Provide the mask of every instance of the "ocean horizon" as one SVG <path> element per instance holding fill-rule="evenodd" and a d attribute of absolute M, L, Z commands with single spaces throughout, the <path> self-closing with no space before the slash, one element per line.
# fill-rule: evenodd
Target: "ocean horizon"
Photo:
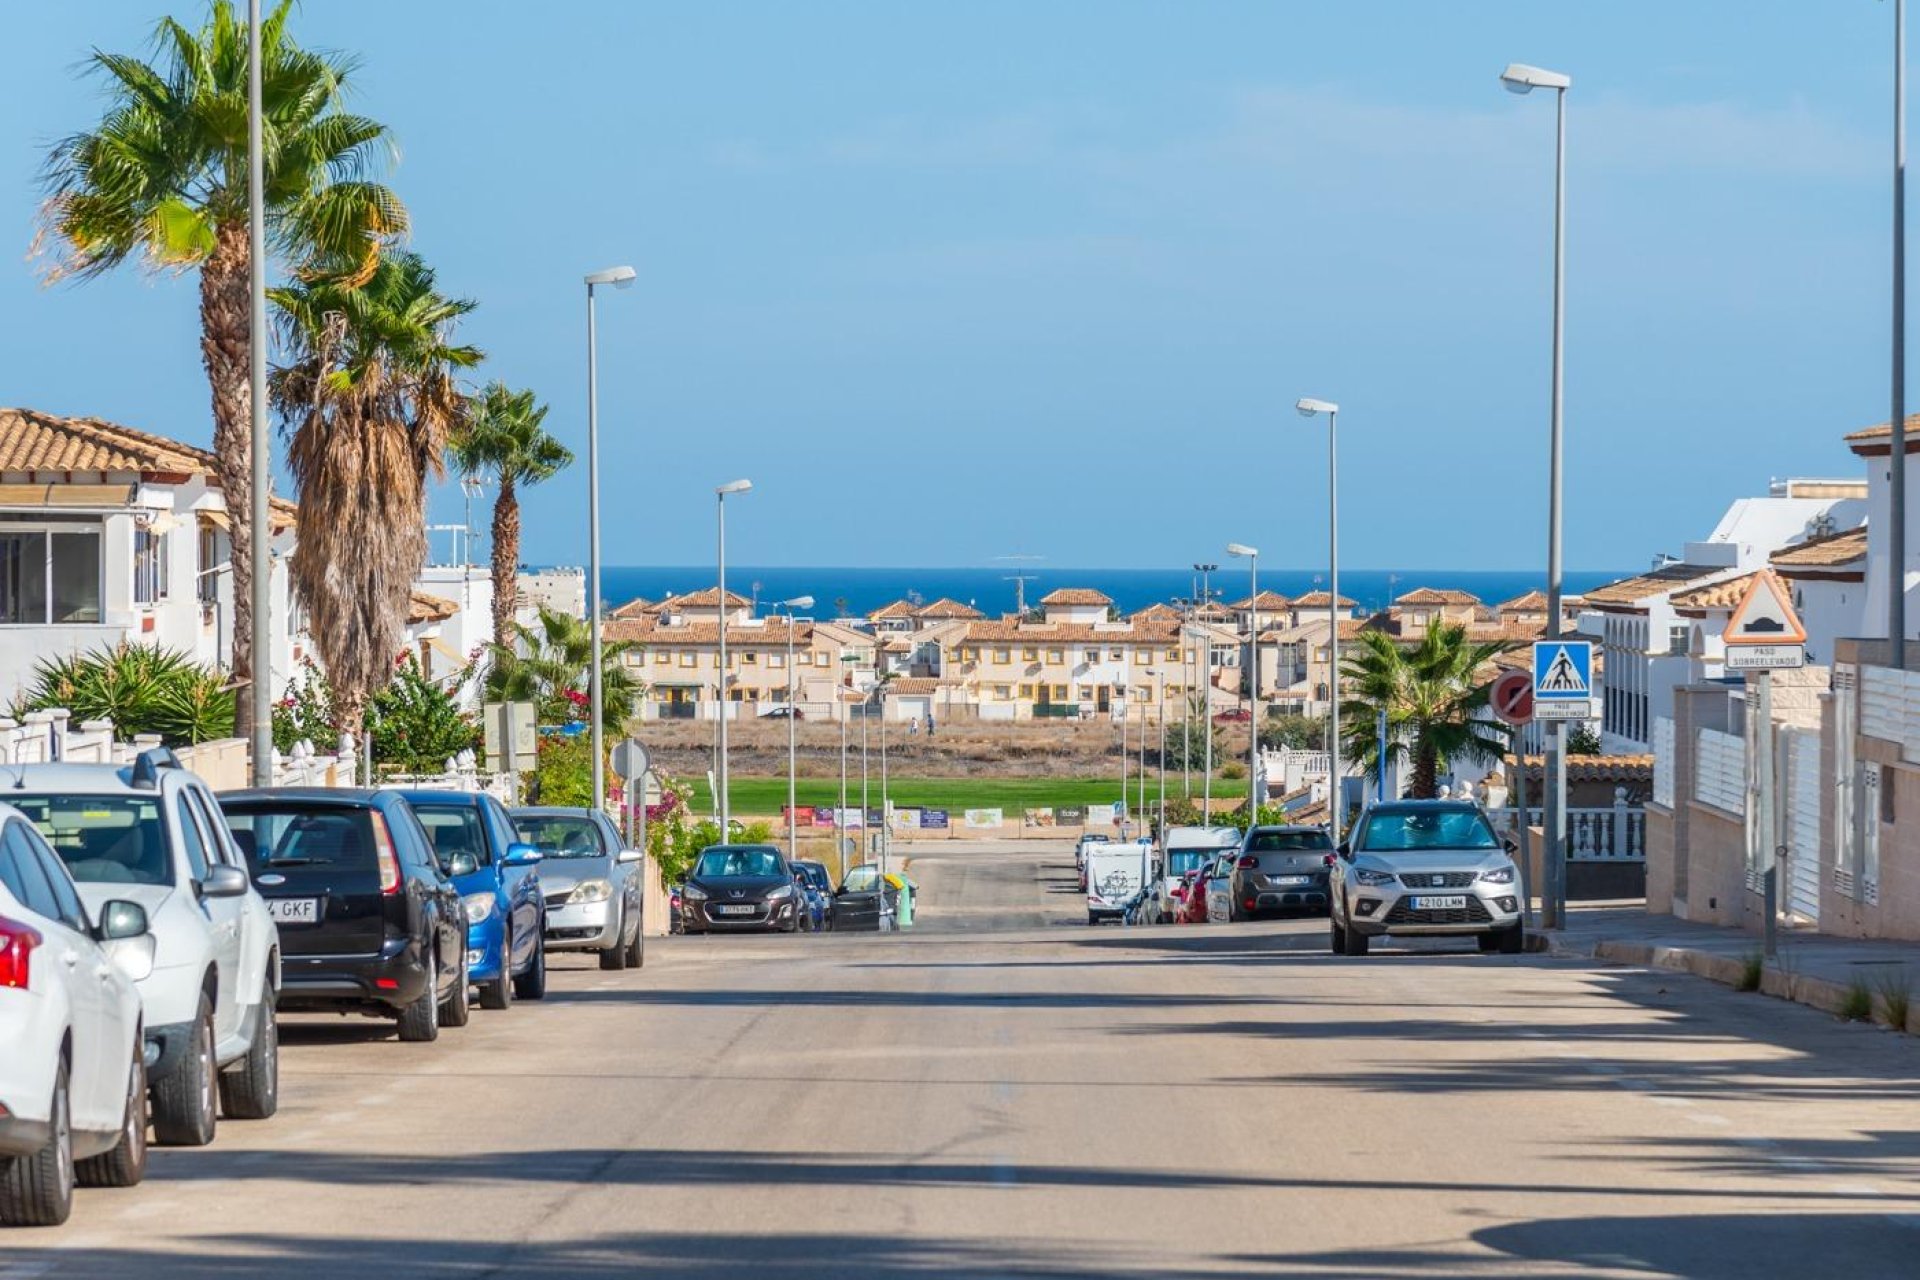
<path fill-rule="evenodd" d="M 959 600 L 992 617 L 1015 610 L 1019 586 L 1014 575 L 1024 575 L 1024 596 L 1029 606 L 1059 587 L 1090 587 L 1108 594 L 1122 613 L 1195 594 L 1197 575 L 1190 570 L 987 567 L 810 567 L 741 565 L 728 567 L 728 589 L 752 599 L 760 612 L 769 612 L 781 600 L 812 596 L 814 616 L 863 615 L 901 598 L 927 603 L 943 598 Z M 1419 587 L 1467 591 L 1491 605 L 1546 586 L 1544 571 L 1504 570 L 1386 570 L 1342 568 L 1340 592 L 1370 611 L 1385 607 L 1389 600 Z M 608 611 L 636 598 L 655 600 L 714 586 L 715 569 L 708 566 L 604 566 L 601 577 L 604 606 Z M 1327 587 L 1324 570 L 1261 567 L 1260 588 L 1292 597 Z M 1226 602 L 1248 595 L 1247 569 L 1224 566 L 1210 575 L 1212 589 Z M 1628 575 L 1631 571 L 1566 571 L 1563 576 L 1565 592 L 1573 595 Z"/>

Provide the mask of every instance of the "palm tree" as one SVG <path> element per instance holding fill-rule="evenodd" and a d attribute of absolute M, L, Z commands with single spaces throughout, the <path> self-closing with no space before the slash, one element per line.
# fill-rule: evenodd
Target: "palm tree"
<path fill-rule="evenodd" d="M 1356 714 L 1343 719 L 1344 759 L 1363 762 L 1369 772 L 1378 769 L 1381 748 L 1376 724 L 1383 708 L 1387 718 L 1387 753 L 1390 761 L 1411 760 L 1412 770 L 1409 792 L 1415 798 L 1435 798 L 1440 771 L 1456 761 L 1499 759 L 1508 748 L 1503 727 L 1480 714 L 1488 705 L 1490 682 L 1481 678 L 1481 669 L 1506 647 L 1503 643 L 1469 644 L 1463 625 L 1434 625 L 1411 649 L 1403 649 L 1390 635 L 1375 631 L 1361 631 L 1359 648 L 1344 666 L 1347 704 Z"/>
<path fill-rule="evenodd" d="M 542 429 L 548 407 L 537 404 L 532 390 L 512 391 L 498 380 L 470 399 L 466 427 L 450 444 L 455 467 L 466 476 L 490 475 L 498 485 L 491 527 L 491 572 L 493 588 L 493 636 L 503 643 L 508 640 L 517 605 L 517 572 L 521 526 L 517 488 L 547 481 L 573 461 L 572 451 Z"/>
<path fill-rule="evenodd" d="M 489 701 L 534 701 L 540 723 L 552 725 L 586 720 L 591 702 L 588 690 L 592 659 L 592 635 L 589 622 L 541 606 L 534 627 L 509 621 L 509 639 L 490 646 L 491 666 L 486 681 L 486 694 Z M 632 641 L 604 641 L 602 647 L 602 729 L 610 733 L 621 733 L 643 686 L 626 668 L 623 657 L 638 646 Z"/>
<path fill-rule="evenodd" d="M 480 363 L 480 350 L 452 342 L 452 329 L 476 304 L 439 294 L 433 272 L 416 253 L 383 257 L 364 285 L 332 277 L 273 290 L 280 334 L 295 360 L 272 375 L 274 405 L 292 432 L 288 461 L 299 488 L 302 521 L 290 568 L 291 584 L 308 610 L 313 638 L 333 688 L 342 727 L 358 726 L 368 699 L 392 677 L 413 583 L 426 559 L 426 481 L 442 472 L 445 445 L 463 424 L 467 401 L 455 383 L 455 372 Z"/>
<path fill-rule="evenodd" d="M 107 108 L 96 127 L 55 142 L 44 165 L 45 200 L 36 248 L 50 239 L 55 246 L 47 280 L 100 276 L 138 254 L 157 270 L 199 269 L 201 353 L 211 392 L 215 464 L 229 514 L 234 612 L 231 676 L 242 685 L 253 678 L 251 599 L 250 444 L 250 262 L 247 165 L 248 33 L 229 0 L 215 0 L 197 32 L 170 18 L 159 24 L 152 58 L 95 51 L 88 65 L 107 82 Z M 270 250 L 296 267 L 368 275 L 387 242 L 407 230 L 407 210 L 392 190 L 365 177 L 392 150 L 388 128 L 341 105 L 355 63 L 339 54 L 301 49 L 285 31 L 291 0 L 280 0 L 261 26 L 266 223 L 263 233 Z M 249 732 L 251 699 L 238 698 L 240 735 Z"/>

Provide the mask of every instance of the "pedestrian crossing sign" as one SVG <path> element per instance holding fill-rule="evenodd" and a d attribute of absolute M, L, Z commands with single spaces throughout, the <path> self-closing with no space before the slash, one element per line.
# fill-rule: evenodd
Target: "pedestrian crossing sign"
<path fill-rule="evenodd" d="M 1536 703 L 1584 701 L 1593 697 L 1592 664 L 1592 644 L 1588 641 L 1564 640 L 1536 641 L 1533 647 L 1533 684 Z"/>

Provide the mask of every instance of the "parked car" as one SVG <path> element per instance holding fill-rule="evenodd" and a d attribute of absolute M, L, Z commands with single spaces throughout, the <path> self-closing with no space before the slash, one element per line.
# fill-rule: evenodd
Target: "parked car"
<path fill-rule="evenodd" d="M 396 1020 L 401 1041 L 422 1042 L 435 1040 L 442 1026 L 463 1026 L 469 1018 L 466 915 L 452 874 L 441 866 L 426 832 L 398 792 L 337 788 L 283 788 L 226 792 L 219 801 L 278 924 L 285 974 L 279 998 L 284 1011 L 354 1013 Z"/>
<path fill-rule="evenodd" d="M 800 889 L 784 856 L 775 845 L 713 845 L 699 854 L 683 887 L 683 929 L 688 934 L 727 931 L 795 932 L 799 927 Z"/>
<path fill-rule="evenodd" d="M 1181 924 L 1201 924 L 1206 922 L 1206 903 L 1204 889 L 1205 867 L 1183 873 L 1172 894 L 1176 902 L 1173 922 Z"/>
<path fill-rule="evenodd" d="M 1207 923 L 1227 923 L 1233 919 L 1231 890 L 1236 858 L 1231 853 L 1220 856 L 1205 872 L 1203 884 L 1206 910 L 1205 919 Z"/>
<path fill-rule="evenodd" d="M 70 1214 L 74 1185 L 129 1187 L 143 1179 L 147 1160 L 147 1077 L 137 981 L 149 976 L 155 951 L 145 909 L 135 901 L 109 898 L 90 914 L 65 865 L 18 809 L 0 803 L 0 1043 L 6 1046 L 0 1057 L 0 1226 L 41 1226 L 62 1224 Z"/>
<path fill-rule="evenodd" d="M 807 902 L 812 928 L 817 932 L 833 931 L 836 925 L 835 914 L 836 901 L 828 871 L 824 864 L 816 861 L 799 860 L 790 863 L 802 885 L 802 891 Z"/>
<path fill-rule="evenodd" d="M 1088 925 L 1097 925 L 1103 920 L 1124 918 L 1127 903 L 1140 893 L 1150 877 L 1151 865 L 1151 847 L 1131 840 L 1125 843 L 1100 842 L 1086 847 L 1084 875 Z"/>
<path fill-rule="evenodd" d="M 872 863 L 864 863 L 849 869 L 836 893 L 836 931 L 884 931 L 892 928 L 897 907 L 897 890 L 881 877 L 879 867 Z"/>
<path fill-rule="evenodd" d="M 1214 718 L 1215 723 L 1223 724 L 1230 723 L 1249 723 L 1252 717 L 1250 711 L 1246 708 L 1236 708 L 1215 713 Z"/>
<path fill-rule="evenodd" d="M 1110 843 L 1110 837 L 1104 833 L 1087 832 L 1081 835 L 1075 845 L 1075 858 L 1078 890 L 1084 892 L 1088 889 L 1087 868 L 1087 859 L 1091 847 Z"/>
<path fill-rule="evenodd" d="M 547 992 L 545 914 L 538 869 L 542 856 L 534 846 L 519 839 L 504 805 L 485 793 L 411 789 L 401 792 L 426 831 L 442 865 L 448 868 L 463 901 L 468 922 L 466 957 L 470 980 L 479 988 L 482 1009 L 506 1010 L 514 999 L 542 1000 Z M 452 860 L 461 854 L 472 860 L 472 869 L 454 869 Z"/>
<path fill-rule="evenodd" d="M 684 932 L 683 910 L 683 894 L 681 885 L 675 884 L 669 891 L 669 925 L 668 930 L 670 934 L 679 934 Z"/>
<path fill-rule="evenodd" d="M 533 807 L 512 810 L 510 816 L 519 838 L 540 850 L 543 859 L 538 880 L 544 901 L 546 946 L 556 950 L 582 950 L 596 952 L 601 970 L 641 967 L 644 962 L 644 854 L 629 847 L 612 821 L 603 813 L 587 808 Z"/>
<path fill-rule="evenodd" d="M 1152 923 L 1170 923 L 1176 921 L 1184 894 L 1174 894 L 1184 875 L 1211 862 L 1223 851 L 1238 850 L 1242 834 L 1236 829 L 1224 827 L 1175 826 L 1162 833 L 1162 856 L 1156 860 L 1156 878 L 1152 887 L 1153 904 L 1147 915 Z"/>
<path fill-rule="evenodd" d="M 1242 843 L 1232 879 L 1231 896 L 1234 919 L 1250 919 L 1271 912 L 1326 909 L 1333 846 L 1325 829 L 1311 826 L 1268 826 L 1253 826 Z"/>
<path fill-rule="evenodd" d="M 784 719 L 790 717 L 795 720 L 805 720 L 803 709 L 797 706 L 781 703 L 758 712 L 758 718 L 769 719 Z"/>
<path fill-rule="evenodd" d="M 1517 867 L 1478 805 L 1454 801 L 1374 802 L 1364 812 L 1332 868 L 1330 945 L 1335 954 L 1365 956 L 1371 938 L 1383 935 L 1474 935 L 1481 950 L 1514 954 L 1525 949 Z"/>
<path fill-rule="evenodd" d="M 18 766 L 4 797 L 32 822 L 69 869 L 87 908 L 98 917 L 109 900 L 134 901 L 146 911 L 156 953 L 151 971 L 136 983 L 141 995 L 154 1136 L 163 1145 L 203 1145 L 213 1140 L 220 1112 L 233 1119 L 261 1119 L 275 1114 L 278 1098 L 277 996 L 281 983 L 281 949 L 273 918 L 248 878 L 246 862 L 207 787 L 162 747 L 143 752 L 129 765 L 59 763 Z"/>

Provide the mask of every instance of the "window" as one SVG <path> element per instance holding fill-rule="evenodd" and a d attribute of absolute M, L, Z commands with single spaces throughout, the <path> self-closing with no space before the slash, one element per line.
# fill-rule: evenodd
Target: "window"
<path fill-rule="evenodd" d="M 993 687 L 995 700 L 1004 702 L 1012 699 L 1013 694 L 1012 687 L 1006 684 L 998 684 Z"/>
<path fill-rule="evenodd" d="M 134 599 L 137 604 L 151 604 L 169 598 L 169 538 L 167 533 L 156 533 L 150 529 L 136 527 L 133 552 Z"/>
<path fill-rule="evenodd" d="M 767 665 L 774 668 L 784 668 L 786 664 L 785 659 L 785 655 L 781 653 L 775 652 L 768 655 Z"/>
<path fill-rule="evenodd" d="M 1087 649 L 1085 653 L 1084 661 L 1089 665 L 1097 664 L 1100 660 L 1100 651 L 1097 649 Z"/>
<path fill-rule="evenodd" d="M 204 881 L 213 862 L 211 855 L 197 819 L 193 814 L 183 792 L 176 797 L 176 811 L 175 818 L 192 877 L 196 881 Z"/>
<path fill-rule="evenodd" d="M 438 805 L 416 802 L 411 805 L 427 833 L 439 862 L 444 866 L 450 865 L 453 856 L 460 853 L 472 854 L 478 867 L 488 867 L 492 861 L 491 853 L 478 810 L 468 804 Z"/>
<path fill-rule="evenodd" d="M 747 651 L 741 655 L 741 660 L 744 665 L 758 665 L 758 654 L 753 651 Z"/>
<path fill-rule="evenodd" d="M 1011 663 L 1011 649 L 1007 648 L 998 648 L 994 650 L 993 661 L 997 664 L 1006 665 Z"/>
<path fill-rule="evenodd" d="M 694 651 L 678 651 L 679 666 L 683 668 L 692 668 L 696 666 L 697 656 Z"/>
<path fill-rule="evenodd" d="M 1038 649 L 1035 647 L 1024 647 L 1022 650 L 1022 662 L 1034 662 L 1038 660 Z"/>
<path fill-rule="evenodd" d="M 196 584 L 195 591 L 196 599 L 203 605 L 217 604 L 220 573 L 226 566 L 220 557 L 220 532 L 212 523 L 203 521 L 199 524 Z"/>
<path fill-rule="evenodd" d="M 1121 649 L 1116 648 L 1109 651 L 1109 657 L 1111 661 L 1120 662 L 1125 660 L 1125 652 Z"/>
<path fill-rule="evenodd" d="M 1052 685 L 1052 695 L 1054 700 L 1059 701 L 1066 701 L 1068 694 L 1068 686 L 1061 684 Z"/>
<path fill-rule="evenodd" d="M 1064 650 L 1057 648 L 1051 648 L 1046 651 L 1046 661 L 1051 664 L 1062 664 L 1064 661 Z"/>
<path fill-rule="evenodd" d="M 1690 648 L 1690 636 L 1691 628 L 1689 624 L 1678 623 L 1670 625 L 1668 652 L 1673 655 L 1684 655 L 1688 653 Z"/>
<path fill-rule="evenodd" d="M 1094 692 L 1092 686 L 1083 685 L 1078 687 L 1078 697 L 1082 700 L 1091 700 L 1094 696 Z"/>
<path fill-rule="evenodd" d="M 1034 695 L 1034 685 L 1027 683 L 1023 683 L 1018 686 L 1020 698 L 1028 700 L 1032 699 Z"/>
<path fill-rule="evenodd" d="M 0 878 L 25 908 L 53 921 L 60 919 L 60 907 L 48 881 L 48 871 L 42 867 L 27 838 L 25 827 L 17 822 L 8 825 L 4 834 L 4 848 L 0 848 Z"/>
<path fill-rule="evenodd" d="M 665 650 L 655 650 L 653 653 L 653 659 L 654 665 L 669 665 L 672 660 L 671 654 Z"/>
<path fill-rule="evenodd" d="M 82 883 L 170 885 L 174 877 L 159 806 L 153 798 L 64 794 L 22 796 L 15 792 L 7 797 L 30 820 L 67 865 L 74 879 Z"/>
<path fill-rule="evenodd" d="M 100 534 L 98 526 L 0 524 L 0 625 L 94 624 L 100 622 L 102 596 Z"/>

